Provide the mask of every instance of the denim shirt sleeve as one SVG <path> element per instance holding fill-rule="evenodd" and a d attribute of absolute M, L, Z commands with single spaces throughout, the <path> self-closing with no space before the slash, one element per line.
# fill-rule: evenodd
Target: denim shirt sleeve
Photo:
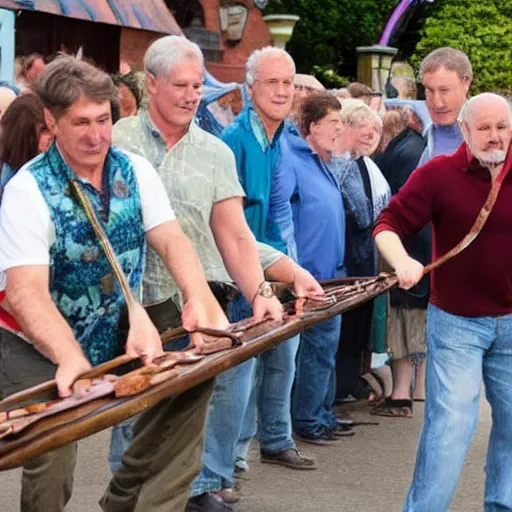
<path fill-rule="evenodd" d="M 269 217 L 278 228 L 282 240 L 285 244 L 288 256 L 296 262 L 298 258 L 295 235 L 295 231 L 291 201 L 297 187 L 297 182 L 295 172 L 291 169 L 283 165 L 277 165 L 272 177 L 272 183 L 270 196 L 269 213 Z"/>

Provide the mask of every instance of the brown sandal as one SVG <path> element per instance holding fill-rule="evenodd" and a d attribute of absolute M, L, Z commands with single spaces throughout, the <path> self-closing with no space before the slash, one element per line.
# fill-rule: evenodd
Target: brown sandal
<path fill-rule="evenodd" d="M 371 414 L 380 416 L 391 417 L 412 418 L 413 414 L 413 401 L 406 399 L 395 399 L 387 398 L 379 404 L 372 409 Z"/>

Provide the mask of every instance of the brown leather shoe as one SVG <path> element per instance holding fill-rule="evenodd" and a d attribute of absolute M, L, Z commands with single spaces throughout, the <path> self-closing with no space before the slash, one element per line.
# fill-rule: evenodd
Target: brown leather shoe
<path fill-rule="evenodd" d="M 316 469 L 316 467 L 314 459 L 302 456 L 296 448 L 292 448 L 276 453 L 261 451 L 260 454 L 260 459 L 262 463 L 265 463 L 281 465 L 292 469 L 305 470 L 311 470 Z"/>
<path fill-rule="evenodd" d="M 228 488 L 226 487 L 217 492 L 213 493 L 217 496 L 225 503 L 229 504 L 230 505 L 239 502 L 241 498 L 240 493 L 239 493 L 233 488 Z"/>

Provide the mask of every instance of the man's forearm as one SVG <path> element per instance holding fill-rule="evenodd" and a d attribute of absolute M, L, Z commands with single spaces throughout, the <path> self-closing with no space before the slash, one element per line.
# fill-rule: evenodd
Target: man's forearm
<path fill-rule="evenodd" d="M 264 279 L 264 275 L 260 260 L 258 249 L 253 236 L 249 233 L 247 237 L 243 235 L 226 240 L 219 247 L 224 263 L 229 274 L 239 288 L 246 299 L 251 303 L 261 283 Z"/>
<path fill-rule="evenodd" d="M 256 241 L 256 243 L 259 255 L 260 263 L 262 267 L 265 274 L 268 268 L 277 262 L 280 258 L 287 258 L 287 256 L 282 252 L 262 242 Z"/>
<path fill-rule="evenodd" d="M 282 282 L 290 285 L 294 283 L 296 270 L 300 267 L 290 258 L 283 254 L 282 257 L 265 269 L 265 276 L 268 280 Z"/>
<path fill-rule="evenodd" d="M 61 364 L 64 360 L 79 354 L 83 357 L 83 352 L 70 327 L 60 313 L 48 294 L 38 292 L 28 288 L 11 289 L 8 284 L 7 289 L 7 298 L 10 310 L 27 338 L 40 353 L 57 365 Z"/>
<path fill-rule="evenodd" d="M 391 266 L 395 270 L 400 263 L 400 262 L 409 257 L 405 249 L 399 236 L 395 232 L 389 231 L 382 231 L 375 236 L 375 242 L 380 253 Z"/>

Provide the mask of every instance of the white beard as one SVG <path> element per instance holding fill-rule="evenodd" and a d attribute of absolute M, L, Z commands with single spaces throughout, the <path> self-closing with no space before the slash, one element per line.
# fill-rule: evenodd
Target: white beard
<path fill-rule="evenodd" d="M 487 152 L 480 152 L 476 151 L 472 153 L 479 161 L 481 165 L 487 168 L 496 166 L 500 165 L 504 163 L 506 159 L 507 152 L 502 150 L 495 149 Z"/>

